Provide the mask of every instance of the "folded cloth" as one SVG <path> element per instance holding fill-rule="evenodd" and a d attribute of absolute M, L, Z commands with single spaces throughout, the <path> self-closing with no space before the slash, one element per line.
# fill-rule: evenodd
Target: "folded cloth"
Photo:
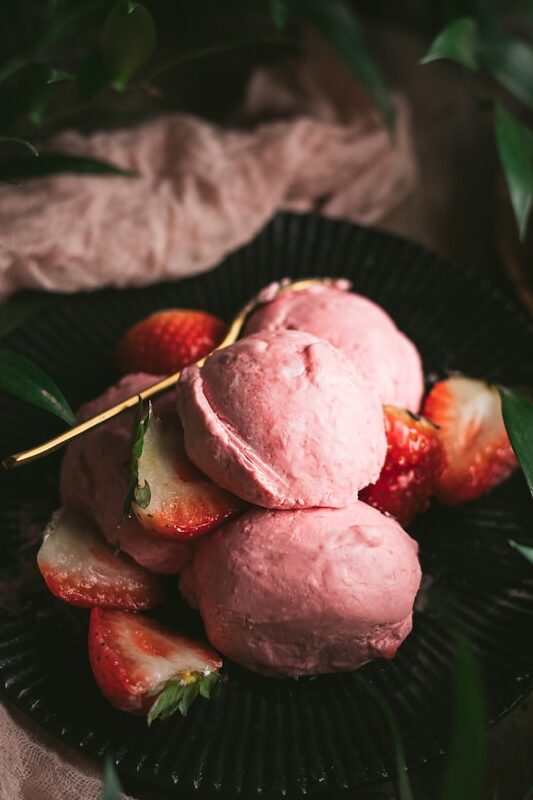
<path fill-rule="evenodd" d="M 89 290 L 104 286 L 139 286 L 198 273 L 216 264 L 224 255 L 250 239 L 278 209 L 317 210 L 324 214 L 370 223 L 378 220 L 412 190 L 416 178 L 406 104 L 396 96 L 396 129 L 392 138 L 355 83 L 343 73 L 334 79 L 313 62 L 298 62 L 293 66 L 257 72 L 250 81 L 237 128 L 227 129 L 185 114 L 163 116 L 133 128 L 83 135 L 73 130 L 60 134 L 44 146 L 43 150 L 96 157 L 135 172 L 137 177 L 60 175 L 28 181 L 19 186 L 0 186 L 0 299 L 22 287 L 64 291 Z"/>
<path fill-rule="evenodd" d="M 378 221 L 413 189 L 416 176 L 406 103 L 396 96 L 396 129 L 392 139 L 356 84 L 341 70 L 333 76 L 330 66 L 318 66 L 319 62 L 300 61 L 253 75 L 235 128 L 223 128 L 184 114 L 164 116 L 131 129 L 82 136 L 76 132 L 63 133 L 45 146 L 45 150 L 98 157 L 138 173 L 135 178 L 62 175 L 0 188 L 0 298 L 22 287 L 64 291 L 89 290 L 104 286 L 138 286 L 198 273 L 216 264 L 229 251 L 249 240 L 279 208 L 311 210 L 368 223 Z M 0 705 L 0 800 L 98 800 L 101 786 L 95 765 L 41 733 L 18 713 Z"/>

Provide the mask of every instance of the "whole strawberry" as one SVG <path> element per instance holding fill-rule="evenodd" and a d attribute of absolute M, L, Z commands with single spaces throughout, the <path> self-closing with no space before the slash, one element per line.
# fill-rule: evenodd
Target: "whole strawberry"
<path fill-rule="evenodd" d="M 430 497 L 434 493 L 437 479 L 442 467 L 442 451 L 437 428 L 428 420 L 401 409 L 391 406 L 384 406 L 385 427 L 388 446 L 385 463 L 377 482 L 365 488 L 360 494 L 360 499 L 380 510 L 396 518 L 402 525 L 406 525 L 418 514 L 427 508 Z"/>
<path fill-rule="evenodd" d="M 439 426 L 439 434 L 443 448 L 445 464 L 436 486 L 436 495 L 441 502 L 451 505 L 475 499 L 507 478 L 518 464 L 507 435 L 501 411 L 501 403 L 497 388 L 482 381 L 461 376 L 454 376 L 435 385 L 426 399 L 424 406 L 424 414 Z"/>
<path fill-rule="evenodd" d="M 123 373 L 142 372 L 158 375 L 171 374 L 207 355 L 222 339 L 226 330 L 226 323 L 205 311 L 185 309 L 169 309 L 156 312 L 137 323 L 125 333 L 119 341 L 115 354 L 118 367 Z"/>

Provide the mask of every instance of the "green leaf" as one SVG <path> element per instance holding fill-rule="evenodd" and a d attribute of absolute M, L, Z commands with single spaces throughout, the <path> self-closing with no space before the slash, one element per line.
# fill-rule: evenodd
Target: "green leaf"
<path fill-rule="evenodd" d="M 355 673 L 353 676 L 367 692 L 379 708 L 382 713 L 390 733 L 394 745 L 399 796 L 400 800 L 414 800 L 414 798 L 406 766 L 404 749 L 399 728 L 393 713 L 388 703 L 380 691 L 360 674 Z"/>
<path fill-rule="evenodd" d="M 110 5 L 110 0 L 87 0 L 73 4 L 62 13 L 55 15 L 41 37 L 25 52 L 16 56 L 0 66 L 0 81 L 2 81 L 20 69 L 26 66 L 63 40 L 86 26 L 93 16 L 97 15 L 101 10 Z"/>
<path fill-rule="evenodd" d="M 196 673 L 192 674 L 192 679 L 185 682 L 179 677 L 171 679 L 163 686 L 162 690 L 157 690 L 157 697 L 150 709 L 147 716 L 147 722 L 150 727 L 156 718 L 164 720 L 178 712 L 185 716 L 194 700 L 200 695 L 206 699 L 214 699 L 214 687 L 219 685 L 220 676 L 218 672 L 212 672 L 207 675 Z"/>
<path fill-rule="evenodd" d="M 291 8 L 288 0 L 269 0 L 269 8 L 272 19 L 277 29 L 280 31 L 284 30 L 287 24 L 291 14 Z"/>
<path fill-rule="evenodd" d="M 0 143 L 4 142 L 13 143 L 21 146 L 28 150 L 35 157 L 39 156 L 37 149 L 29 142 L 22 139 L 4 136 L 0 136 Z"/>
<path fill-rule="evenodd" d="M 430 46 L 426 54 L 421 61 L 421 65 L 442 59 L 452 60 L 471 70 L 475 71 L 480 68 L 479 52 L 480 48 L 478 27 L 476 21 L 469 17 L 463 17 L 454 20 L 438 34 Z"/>
<path fill-rule="evenodd" d="M 487 744 L 487 721 L 482 679 L 477 661 L 469 643 L 461 633 L 455 633 L 455 662 L 452 723 L 449 754 L 443 782 L 442 800 L 481 800 L 484 786 Z"/>
<path fill-rule="evenodd" d="M 121 785 L 112 759 L 110 755 L 107 755 L 104 763 L 103 788 L 100 800 L 119 800 L 124 796 L 124 791 Z"/>
<path fill-rule="evenodd" d="M 104 60 L 111 74 L 112 85 L 118 90 L 123 90 L 136 72 L 144 65 L 151 55 L 155 47 L 156 33 L 154 23 L 151 15 L 144 5 L 126 0 L 119 0 L 113 8 L 109 16 L 102 35 L 101 45 Z"/>
<path fill-rule="evenodd" d="M 533 197 L 533 133 L 506 109 L 497 103 L 494 114 L 496 139 L 500 158 L 508 187 L 519 233 L 521 239 L 525 238 Z"/>
<path fill-rule="evenodd" d="M 210 699 L 215 696 L 216 690 L 220 688 L 220 673 L 214 671 L 202 677 L 199 682 L 199 694 L 206 699 Z"/>
<path fill-rule="evenodd" d="M 514 39 L 503 39 L 496 42 L 488 44 L 483 48 L 483 62 L 487 71 L 516 98 L 530 108 L 533 108 L 533 47 L 528 43 Z"/>
<path fill-rule="evenodd" d="M 529 488 L 533 496 L 533 401 L 523 394 L 503 387 L 499 387 L 503 418 L 509 439 L 523 471 Z"/>
<path fill-rule="evenodd" d="M 394 109 L 386 83 L 379 68 L 367 48 L 361 26 L 355 17 L 348 3 L 343 0 L 296 0 L 295 7 L 305 14 L 313 26 L 329 43 L 361 83 L 372 101 L 380 111 L 388 126 L 392 128 L 394 123 Z"/>
<path fill-rule="evenodd" d="M 57 300 L 53 297 L 43 293 L 27 294 L 13 298 L 4 303 L 0 304 L 0 337 L 5 335 L 15 329 L 20 325 L 46 308 L 52 306 Z"/>
<path fill-rule="evenodd" d="M 142 508 L 147 508 L 151 498 L 151 491 L 147 481 L 142 488 L 138 484 L 138 470 L 139 460 L 143 451 L 145 435 L 153 419 L 153 411 L 151 402 L 148 403 L 148 412 L 145 418 L 143 418 L 143 410 L 144 406 L 142 398 L 139 395 L 139 400 L 137 406 L 133 424 L 131 446 L 131 454 L 128 483 L 126 495 L 123 507 L 123 514 L 128 515 L 131 511 L 131 507 L 133 500 Z"/>
<path fill-rule="evenodd" d="M 69 405 L 61 391 L 52 379 L 39 367 L 23 356 L 9 351 L 0 351 L 0 389 L 49 412 L 61 418 L 71 426 L 75 424 L 75 417 Z"/>
<path fill-rule="evenodd" d="M 518 543 L 513 540 L 508 540 L 509 545 L 520 553 L 525 558 L 533 565 L 533 547 L 522 545 Z"/>
<path fill-rule="evenodd" d="M 35 160 L 24 158 L 14 158 L 0 161 L 0 180 L 18 180 L 45 177 L 50 175 L 68 173 L 98 176 L 113 176 L 134 177 L 135 173 L 121 168 L 107 162 L 83 156 L 66 155 L 57 153 L 45 153 Z"/>
<path fill-rule="evenodd" d="M 151 498 L 151 490 L 149 485 L 146 480 L 142 486 L 137 485 L 134 490 L 134 500 L 137 505 L 141 508 L 145 509 L 149 506 Z"/>

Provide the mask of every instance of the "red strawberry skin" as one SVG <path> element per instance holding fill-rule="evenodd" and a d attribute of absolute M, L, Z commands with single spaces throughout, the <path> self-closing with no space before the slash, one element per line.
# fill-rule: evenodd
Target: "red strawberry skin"
<path fill-rule="evenodd" d="M 45 536 L 37 557 L 38 567 L 48 588 L 53 595 L 74 606 L 85 608 L 99 607 L 134 611 L 154 607 L 164 600 L 164 587 L 159 577 L 150 573 L 125 554 L 117 551 L 106 541 L 94 523 L 82 513 L 73 509 L 65 508 L 55 513 L 45 532 Z"/>
<path fill-rule="evenodd" d="M 360 494 L 360 499 L 370 504 L 382 512 L 393 516 L 403 525 L 407 525 L 417 515 L 426 509 L 435 490 L 437 477 L 443 467 L 442 450 L 436 427 L 427 420 L 392 406 L 384 406 L 387 453 L 385 463 L 379 478 L 376 483 L 365 488 Z"/>
<path fill-rule="evenodd" d="M 184 443 L 183 431 L 176 415 L 167 415 L 160 419 L 154 419 L 145 436 L 143 450 L 139 463 L 139 481 L 141 485 L 147 483 L 151 490 L 151 498 L 147 508 L 141 508 L 135 502 L 132 507 L 141 525 L 152 533 L 171 540 L 186 541 L 207 533 L 228 519 L 241 512 L 246 505 L 243 501 L 215 484 L 195 467 L 186 454 Z"/>
<path fill-rule="evenodd" d="M 154 694 L 168 680 L 177 676 L 190 673 L 201 673 L 219 670 L 222 665 L 220 657 L 209 647 L 171 632 L 151 619 L 138 614 L 94 608 L 91 612 L 88 639 L 89 660 L 94 677 L 102 693 L 114 707 L 132 714 L 146 714 L 154 701 Z"/>
<path fill-rule="evenodd" d="M 220 343 L 226 333 L 226 323 L 214 316 L 201 310 L 179 309 L 169 309 L 154 313 L 139 322 L 127 331 L 119 341 L 115 354 L 117 365 L 122 373 L 144 372 L 156 375 L 170 374 L 204 357 Z"/>
<path fill-rule="evenodd" d="M 497 388 L 481 381 L 461 376 L 455 376 L 436 384 L 427 397 L 424 406 L 424 414 L 438 426 L 445 459 L 444 467 L 437 482 L 436 495 L 443 504 L 453 505 L 475 499 L 496 486 L 509 476 L 518 464 L 507 435 L 501 412 L 501 404 Z"/>
<path fill-rule="evenodd" d="M 114 707 L 127 712 L 141 715 L 147 712 L 150 704 L 150 700 L 147 695 L 147 681 L 135 673 L 128 663 L 124 661 L 120 651 L 115 643 L 118 636 L 115 625 L 115 620 L 107 615 L 103 610 L 94 608 L 91 613 L 89 626 L 88 645 L 89 661 L 96 681 L 102 693 Z"/>

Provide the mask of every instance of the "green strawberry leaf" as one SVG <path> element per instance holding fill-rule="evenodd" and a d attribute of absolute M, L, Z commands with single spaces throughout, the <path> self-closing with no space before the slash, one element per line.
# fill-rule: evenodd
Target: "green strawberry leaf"
<path fill-rule="evenodd" d="M 496 140 L 500 158 L 508 187 L 519 234 L 521 239 L 525 238 L 533 197 L 533 132 L 519 121 L 516 117 L 500 105 L 496 104 L 494 114 Z"/>
<path fill-rule="evenodd" d="M 454 20 L 437 35 L 420 63 L 425 64 L 438 60 L 445 59 L 452 60 L 473 71 L 480 69 L 480 47 L 478 26 L 474 19 L 467 17 L 463 17 Z"/>
<path fill-rule="evenodd" d="M 124 791 L 119 780 L 112 758 L 108 753 L 104 762 L 103 787 L 100 800 L 120 800 L 124 795 Z"/>
<path fill-rule="evenodd" d="M 221 687 L 220 678 L 220 673 L 213 671 L 201 678 L 199 682 L 199 694 L 206 699 L 215 699 Z"/>
<path fill-rule="evenodd" d="M 135 415 L 132 432 L 131 454 L 129 475 L 126 495 L 123 508 L 123 513 L 127 515 L 131 513 L 131 506 L 133 502 L 137 503 L 141 508 L 147 508 L 150 502 L 151 496 L 151 491 L 149 485 L 146 481 L 142 487 L 138 485 L 138 470 L 139 460 L 142 454 L 143 450 L 145 436 L 153 418 L 153 411 L 151 402 L 148 403 L 148 412 L 145 418 L 143 418 L 143 410 L 144 404 L 140 395 Z"/>
<path fill-rule="evenodd" d="M 157 718 L 165 720 L 179 711 L 185 717 L 191 705 L 199 695 L 207 699 L 214 699 L 214 687 L 219 685 L 220 673 L 212 672 L 206 675 L 198 673 L 192 675 L 193 680 L 185 683 L 179 678 L 170 679 L 164 686 L 162 690 L 157 690 L 158 696 L 148 712 L 147 720 L 149 727 Z"/>
<path fill-rule="evenodd" d="M 529 546 L 522 545 L 518 543 L 513 540 L 508 540 L 509 545 L 516 550 L 525 558 L 533 565 L 533 547 Z"/>
<path fill-rule="evenodd" d="M 512 446 L 524 473 L 529 488 L 533 496 L 533 401 L 524 394 L 499 386 L 499 390 L 502 406 L 503 419 Z"/>
<path fill-rule="evenodd" d="M 9 351 L 0 351 L 0 389 L 49 412 L 59 417 L 72 427 L 75 423 L 75 418 L 72 410 L 60 389 L 45 371 L 23 356 Z"/>
<path fill-rule="evenodd" d="M 146 62 L 151 56 L 155 46 L 156 32 L 153 19 L 147 8 L 140 3 L 127 0 L 119 0 L 112 9 L 108 18 L 102 35 L 101 46 L 104 59 L 111 76 L 111 81 L 114 88 L 120 91 L 124 89 L 132 77 Z"/>

